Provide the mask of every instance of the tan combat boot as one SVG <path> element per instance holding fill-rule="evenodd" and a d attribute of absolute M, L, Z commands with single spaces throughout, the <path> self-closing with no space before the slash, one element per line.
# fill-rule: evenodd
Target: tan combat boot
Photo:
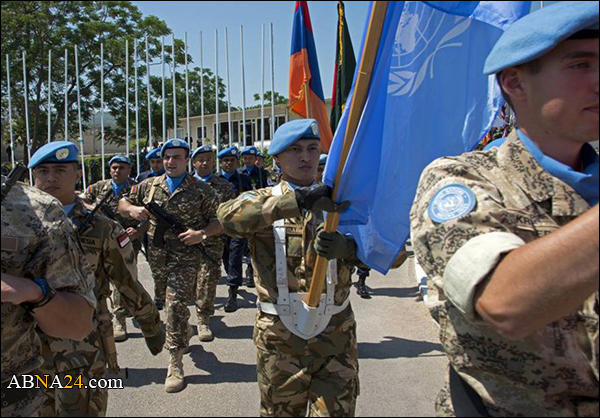
<path fill-rule="evenodd" d="M 168 368 L 167 375 L 165 382 L 165 389 L 167 393 L 175 393 L 181 391 L 184 387 L 184 376 L 182 360 L 183 356 L 183 349 L 174 349 L 170 351 L 170 359 Z"/>
<path fill-rule="evenodd" d="M 115 342 L 123 342 L 127 340 L 128 338 L 127 331 L 126 322 L 124 319 L 123 321 L 115 320 L 113 326 L 114 338 Z"/>
<path fill-rule="evenodd" d="M 198 318 L 198 324 L 197 328 L 198 332 L 198 337 L 201 342 L 208 342 L 214 340 L 214 336 L 210 329 L 210 318 L 203 316 Z"/>

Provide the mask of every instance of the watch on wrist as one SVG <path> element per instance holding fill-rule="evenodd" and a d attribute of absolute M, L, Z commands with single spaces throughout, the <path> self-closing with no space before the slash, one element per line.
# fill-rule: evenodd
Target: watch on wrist
<path fill-rule="evenodd" d="M 36 302 L 25 302 L 21 304 L 24 308 L 30 312 L 32 312 L 34 309 L 42 307 L 49 303 L 56 295 L 56 293 L 52 286 L 49 284 L 45 278 L 37 278 L 32 280 L 34 282 L 41 288 L 43 296 L 42 299 Z"/>

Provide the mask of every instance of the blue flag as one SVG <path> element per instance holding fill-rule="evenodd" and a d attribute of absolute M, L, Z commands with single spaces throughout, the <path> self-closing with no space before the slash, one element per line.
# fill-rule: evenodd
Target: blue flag
<path fill-rule="evenodd" d="M 502 33 L 511 23 L 529 13 L 531 1 L 423 1 L 389 2 L 367 100 L 340 184 L 339 200 L 352 202 L 351 209 L 342 215 L 339 230 L 352 235 L 357 242 L 359 258 L 369 266 L 383 273 L 388 271 L 410 235 L 410 212 L 421 173 L 428 164 L 440 157 L 460 154 L 473 149 L 489 130 L 503 103 L 500 91 L 493 76 L 483 76 L 484 61 Z M 325 181 L 330 187 L 334 183 L 352 100 L 352 91 L 334 138 L 325 174 Z M 362 36 L 361 57 L 366 36 Z"/>

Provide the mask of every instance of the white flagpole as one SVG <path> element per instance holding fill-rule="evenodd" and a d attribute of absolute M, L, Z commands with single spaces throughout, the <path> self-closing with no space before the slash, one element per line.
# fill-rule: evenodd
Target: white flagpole
<path fill-rule="evenodd" d="M 265 124 L 264 120 L 265 112 L 264 100 L 265 86 L 265 25 L 263 22 L 262 29 L 262 44 L 261 49 L 262 47 L 261 64 L 261 153 L 264 149 L 265 133 Z"/>
<path fill-rule="evenodd" d="M 136 38 L 134 41 L 134 90 L 135 112 L 135 121 L 136 129 L 135 127 L 136 137 L 136 173 L 139 174 L 140 172 L 140 146 L 139 123 L 139 103 L 138 80 L 138 41 Z"/>
<path fill-rule="evenodd" d="M 172 63 L 173 67 L 172 70 L 173 104 L 173 119 L 174 117 L 173 129 L 174 131 L 173 138 L 177 138 L 177 133 L 178 121 L 177 116 L 176 93 L 176 66 L 175 45 L 175 41 L 174 34 L 172 34 Z"/>
<path fill-rule="evenodd" d="M 219 98 L 218 65 L 218 31 L 219 30 L 215 29 L 215 100 L 216 104 L 215 117 L 215 142 L 218 155 L 220 148 L 220 137 L 219 133 L 220 129 L 219 122 Z M 217 171 L 220 171 L 220 162 L 217 157 Z"/>
<path fill-rule="evenodd" d="M 51 80 L 52 58 L 52 53 L 49 49 L 48 62 L 48 113 L 47 142 L 50 143 L 51 139 L 51 114 L 52 96 L 51 98 L 52 92 Z"/>
<path fill-rule="evenodd" d="M 201 138 L 203 147 L 205 144 L 205 125 L 204 102 L 204 83 L 203 74 L 204 70 L 203 65 L 203 34 L 201 30 L 200 35 L 200 68 L 201 70 L 200 77 L 201 113 L 201 134 L 202 138 Z"/>
<path fill-rule="evenodd" d="M 13 128 L 12 109 L 11 90 L 10 71 L 10 67 L 9 56 L 7 53 L 6 58 L 7 80 L 8 100 L 8 104 L 9 126 L 10 138 L 11 160 L 11 166 L 14 167 L 15 163 L 15 152 L 14 133 Z"/>
<path fill-rule="evenodd" d="M 127 38 L 125 46 L 125 68 L 125 74 L 126 72 L 125 81 L 126 119 L 126 156 L 129 157 L 130 151 L 130 118 L 129 113 L 130 109 L 129 102 L 129 78 L 130 80 L 129 73 L 129 44 Z"/>
<path fill-rule="evenodd" d="M 190 126 L 190 113 L 189 90 L 189 78 L 188 55 L 188 50 L 187 31 L 184 34 L 184 41 L 185 45 L 184 47 L 185 51 L 185 55 L 184 59 L 185 63 L 185 83 L 186 105 L 186 128 L 188 143 L 191 151 L 193 149 L 191 137 Z M 190 157 L 188 169 L 191 173 L 192 170 L 192 162 Z"/>
<path fill-rule="evenodd" d="M 146 36 L 145 45 L 146 60 L 147 72 L 146 78 L 147 84 L 147 101 L 148 123 L 148 135 L 147 140 L 146 147 L 152 143 L 152 112 L 151 95 L 150 72 L 149 47 L 148 36 Z M 138 169 L 138 175 L 139 173 L 139 167 Z"/>
<path fill-rule="evenodd" d="M 276 119 L 275 111 L 274 94 L 275 93 L 274 88 L 275 83 L 274 60 L 274 30 L 273 23 L 270 23 L 270 38 L 271 60 L 271 111 L 270 136 L 270 140 L 272 141 L 274 136 Z"/>
<path fill-rule="evenodd" d="M 64 140 L 68 142 L 68 51 L 69 50 L 65 49 L 64 60 L 64 74 L 65 78 L 64 87 L 64 120 L 65 118 L 64 127 Z"/>
<path fill-rule="evenodd" d="M 242 89 L 242 143 L 245 147 L 246 143 L 246 139 L 247 135 L 246 128 L 246 94 L 245 75 L 244 52 L 244 40 L 243 25 L 240 26 L 241 62 L 241 67 Z"/>
<path fill-rule="evenodd" d="M 27 143 L 26 141 L 28 152 L 28 161 L 32 160 L 31 159 L 31 154 L 32 142 L 30 138 L 29 118 L 28 101 L 28 86 L 26 70 L 26 55 L 24 50 L 22 54 L 23 66 L 23 71 L 24 93 L 24 98 L 26 126 L 26 137 Z M 30 168 L 29 172 L 30 184 L 33 185 L 33 180 L 32 171 Z"/>
<path fill-rule="evenodd" d="M 106 180 L 105 146 L 105 142 L 104 140 L 105 136 L 104 115 L 104 50 L 103 43 L 101 43 L 100 48 L 101 72 L 101 110 L 100 108 L 101 116 L 100 124 L 101 126 L 101 159 L 102 181 Z"/>
<path fill-rule="evenodd" d="M 161 83 L 162 105 L 162 138 L 163 142 L 166 141 L 166 132 L 167 128 L 166 121 L 166 101 L 165 78 L 165 60 L 164 41 L 164 37 L 162 37 L 161 42 Z"/>
<path fill-rule="evenodd" d="M 85 157 L 83 136 L 83 132 L 81 112 L 81 106 L 80 83 L 79 71 L 78 58 L 78 47 L 79 46 L 75 45 L 75 65 L 76 75 L 77 97 L 78 116 L 79 132 L 79 140 L 81 151 L 82 164 L 83 184 L 83 189 L 86 190 L 87 188 L 86 167 L 85 164 Z"/>
<path fill-rule="evenodd" d="M 226 65 L 227 87 L 227 97 L 228 119 L 228 125 L 229 147 L 233 146 L 233 133 L 231 115 L 231 107 L 230 102 L 231 98 L 230 93 L 230 82 L 229 59 L 228 35 L 228 30 L 226 26 L 225 31 L 225 35 L 226 57 Z"/>

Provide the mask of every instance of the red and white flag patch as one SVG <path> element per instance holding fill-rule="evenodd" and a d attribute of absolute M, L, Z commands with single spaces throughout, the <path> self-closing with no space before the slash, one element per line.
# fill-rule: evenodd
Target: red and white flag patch
<path fill-rule="evenodd" d="M 131 241 L 128 234 L 126 233 L 123 234 L 117 238 L 120 248 L 125 248 Z"/>

